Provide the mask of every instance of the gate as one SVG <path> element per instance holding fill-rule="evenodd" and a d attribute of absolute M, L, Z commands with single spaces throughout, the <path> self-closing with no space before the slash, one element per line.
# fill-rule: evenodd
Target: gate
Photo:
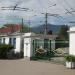
<path fill-rule="evenodd" d="M 63 56 L 66 54 L 64 53 L 63 50 L 66 50 L 66 53 L 68 53 L 69 41 L 67 40 L 68 41 L 58 40 L 53 40 L 43 39 L 45 40 L 40 41 L 42 40 L 33 40 L 33 44 L 32 42 L 33 48 L 33 60 L 37 60 L 41 58 L 41 59 L 46 60 L 47 60 L 54 63 L 63 64 L 64 66 L 64 61 L 65 63 L 64 58 Z M 41 45 L 43 49 L 46 50 L 46 54 L 40 56 L 40 54 L 37 58 L 36 54 L 36 50 L 40 48 Z M 65 54 L 63 55 L 62 56 L 62 52 Z M 66 49 L 66 47 L 67 47 L 67 48 Z"/>
<path fill-rule="evenodd" d="M 40 49 L 41 47 L 45 52 L 44 56 L 41 57 L 45 58 L 43 57 L 49 57 L 53 54 L 50 54 L 53 52 L 51 51 L 55 49 L 55 40 L 43 39 L 45 40 L 39 40 L 35 39 L 34 41 L 33 39 L 33 45 L 32 43 L 33 47 L 33 57 L 37 56 L 36 55 L 36 51 Z"/>

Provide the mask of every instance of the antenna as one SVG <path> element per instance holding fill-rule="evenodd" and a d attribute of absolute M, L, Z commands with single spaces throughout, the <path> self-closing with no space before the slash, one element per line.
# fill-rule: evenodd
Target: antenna
<path fill-rule="evenodd" d="M 18 2 L 13 6 L 5 7 L 1 7 L 3 11 L 4 10 L 15 10 L 22 11 L 26 11 L 30 9 L 28 8 L 24 8 L 18 7 L 18 6 L 20 2 Z"/>

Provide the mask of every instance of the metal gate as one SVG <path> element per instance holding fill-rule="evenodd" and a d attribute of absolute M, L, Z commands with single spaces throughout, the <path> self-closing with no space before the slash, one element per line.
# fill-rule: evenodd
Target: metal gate
<path fill-rule="evenodd" d="M 39 40 L 35 39 L 34 41 L 33 39 L 33 56 L 35 56 L 36 50 L 42 47 L 45 51 L 50 53 L 51 51 L 55 49 L 55 40 L 43 39 L 45 40 Z"/>

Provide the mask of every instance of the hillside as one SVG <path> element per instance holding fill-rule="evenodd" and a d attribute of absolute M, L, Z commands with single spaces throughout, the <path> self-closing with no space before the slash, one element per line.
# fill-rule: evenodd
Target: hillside
<path fill-rule="evenodd" d="M 48 31 L 51 30 L 52 30 L 53 34 L 58 34 L 61 27 L 61 25 L 51 25 L 49 24 L 47 25 Z M 43 33 L 44 31 L 45 25 L 39 25 L 41 26 L 32 27 L 31 30 L 32 31 L 36 33 L 41 33 L 39 32 Z"/>

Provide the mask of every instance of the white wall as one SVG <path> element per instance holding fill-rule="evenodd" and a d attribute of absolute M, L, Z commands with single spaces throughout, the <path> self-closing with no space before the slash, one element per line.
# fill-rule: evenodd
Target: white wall
<path fill-rule="evenodd" d="M 31 38 L 24 38 L 24 57 L 31 57 L 32 55 L 32 51 L 31 42 Z"/>
<path fill-rule="evenodd" d="M 69 54 L 75 55 L 75 33 L 70 33 L 69 37 L 70 39 L 69 50 Z"/>
<path fill-rule="evenodd" d="M 34 33 L 25 33 L 24 36 L 24 57 L 32 57 L 33 53 L 33 48 L 32 44 L 33 38 L 29 37 L 32 36 L 34 36 L 36 34 Z"/>
<path fill-rule="evenodd" d="M 5 39 L 5 43 L 8 44 L 9 44 L 9 38 L 7 36 Z"/>
<path fill-rule="evenodd" d="M 70 27 L 70 31 L 75 31 L 75 26 L 71 26 L 73 27 Z"/>
<path fill-rule="evenodd" d="M 9 44 L 9 37 L 4 37 L 2 38 L 0 39 L 2 39 L 2 43 L 3 43 L 3 38 L 6 38 L 5 39 L 5 44 Z"/>
<path fill-rule="evenodd" d="M 21 44 L 21 38 L 19 37 L 15 37 L 16 39 L 16 45 L 15 52 L 20 52 L 21 48 L 20 42 Z"/>
<path fill-rule="evenodd" d="M 0 38 L 2 39 L 2 44 L 3 42 L 3 38 L 5 38 L 5 44 L 9 44 L 9 38 L 16 38 L 16 48 L 14 49 L 15 53 L 18 52 L 20 52 L 21 48 L 21 44 L 20 46 L 21 42 L 21 40 L 20 36 L 13 36 L 11 37 L 4 37 Z"/>

